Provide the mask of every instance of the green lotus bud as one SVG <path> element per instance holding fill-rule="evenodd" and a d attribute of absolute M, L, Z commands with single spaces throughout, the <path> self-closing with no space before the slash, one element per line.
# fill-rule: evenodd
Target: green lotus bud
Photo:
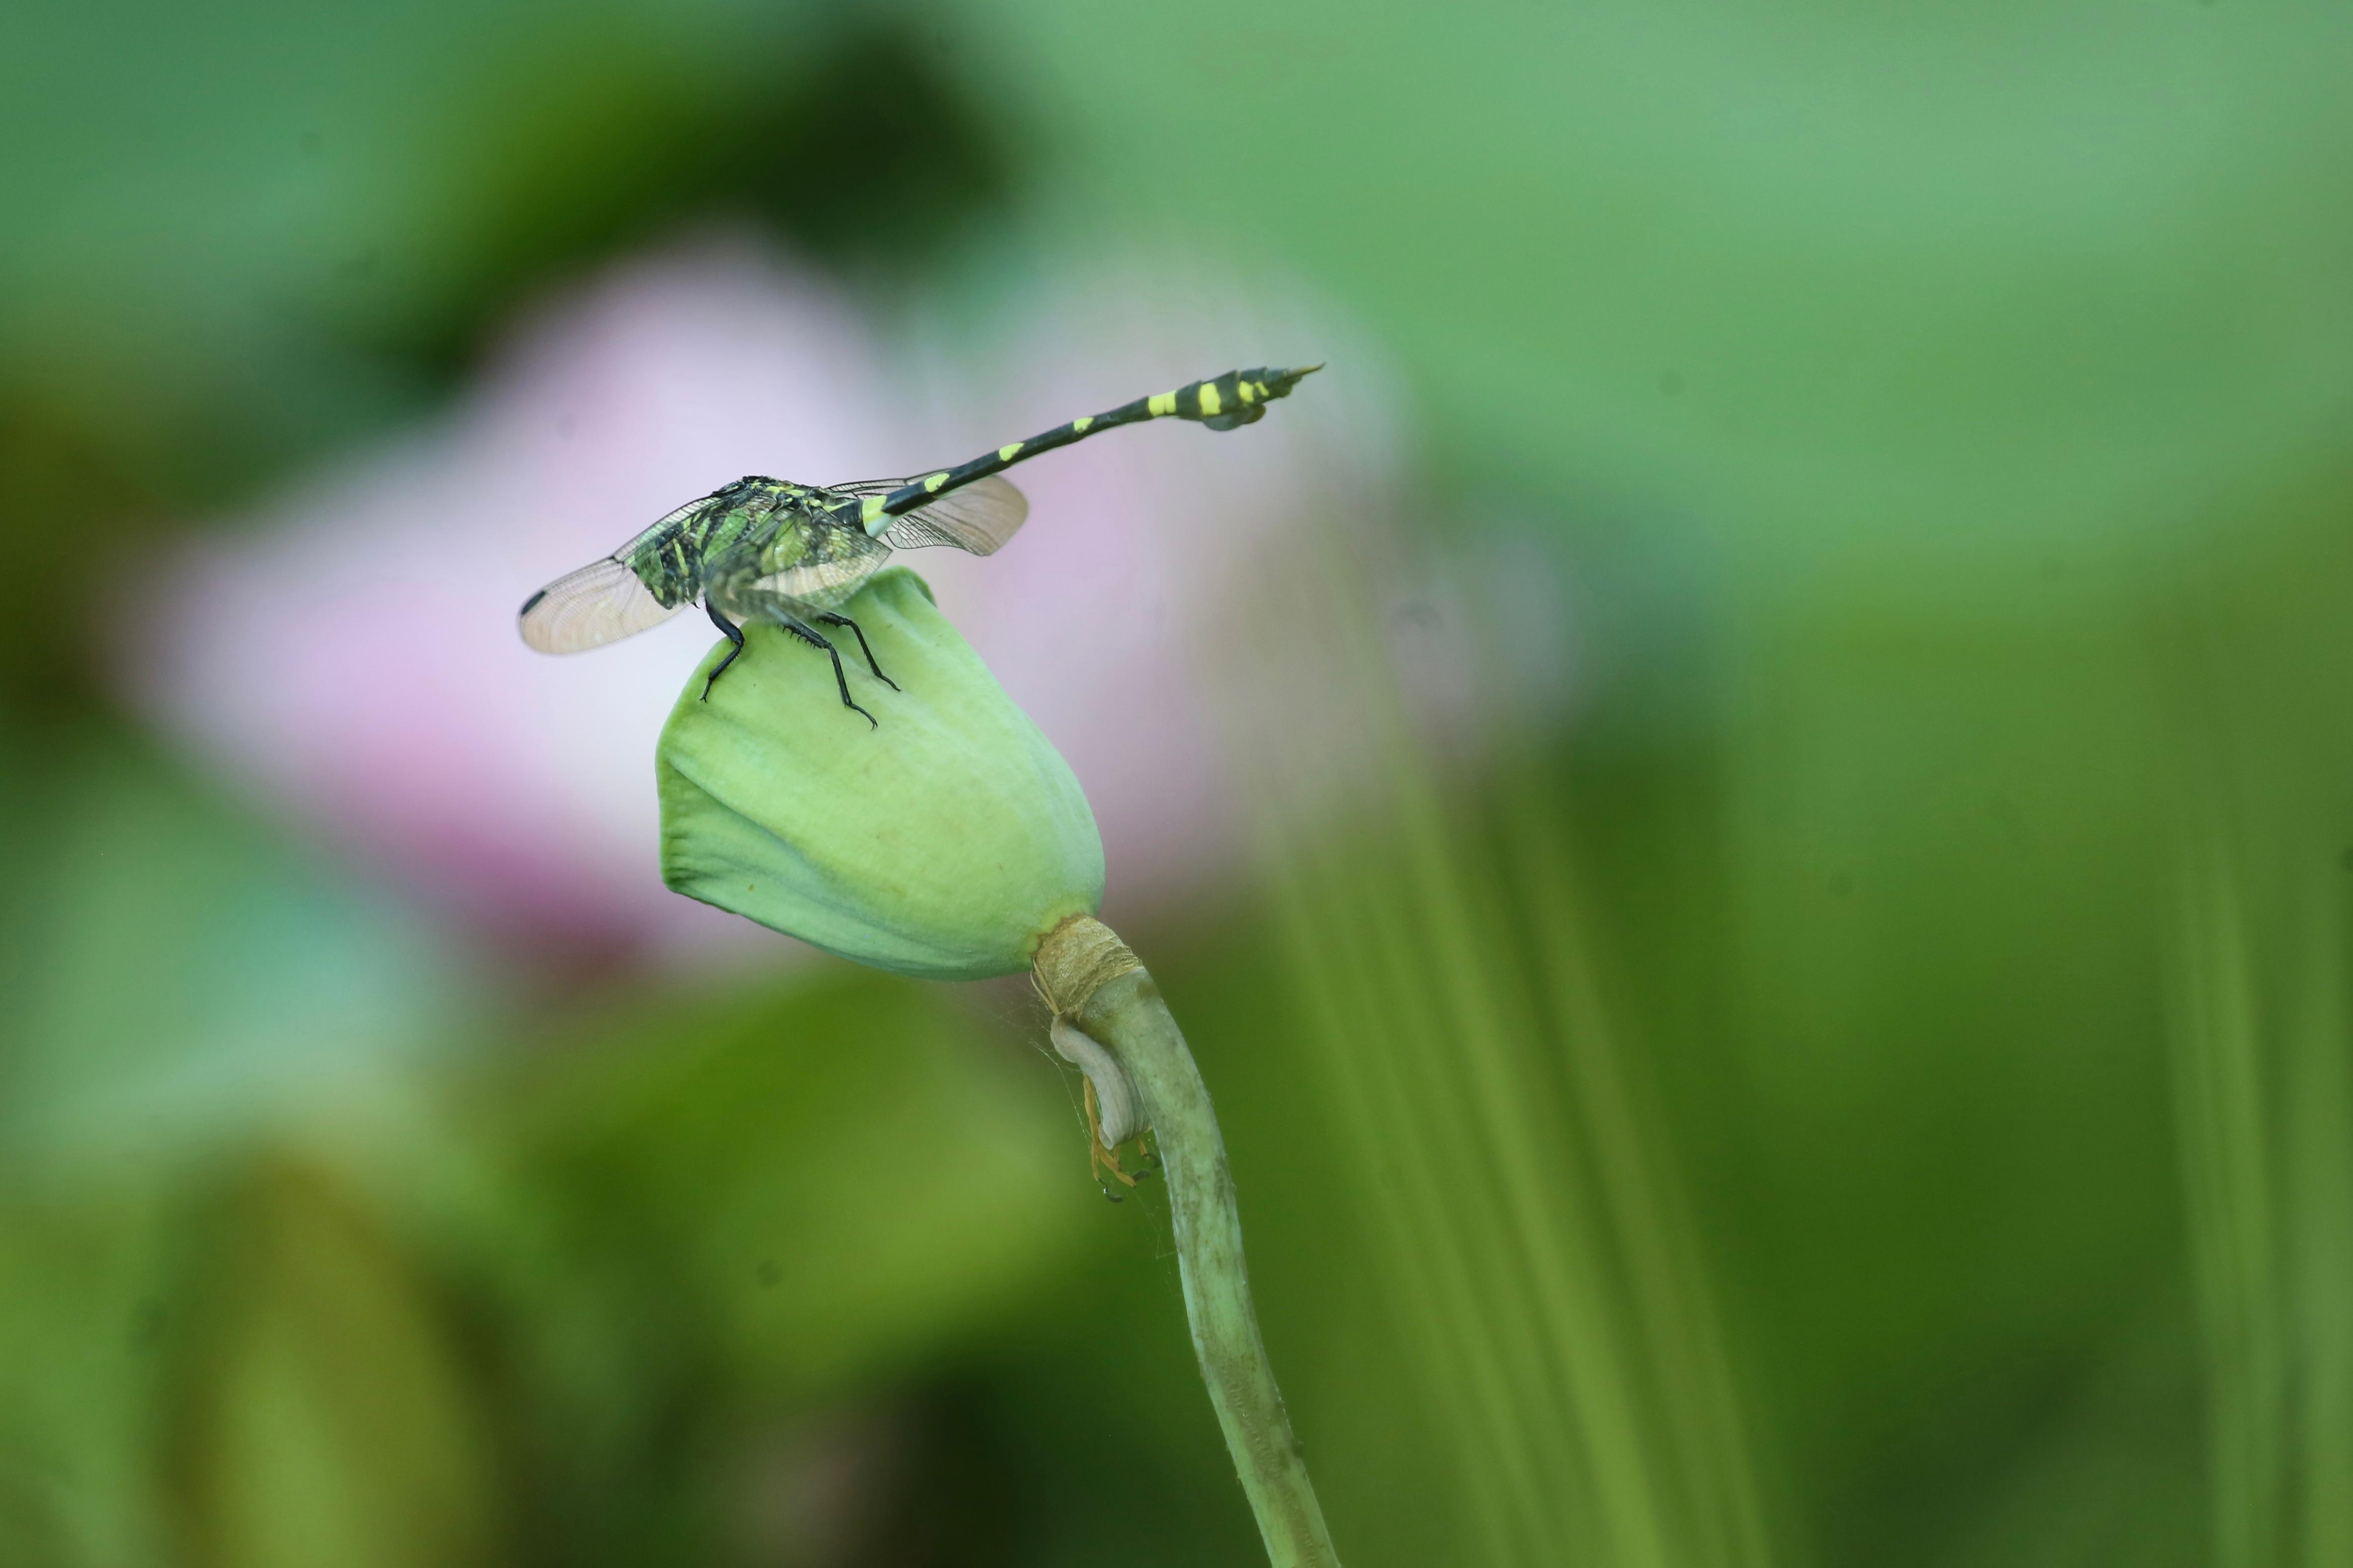
<path fill-rule="evenodd" d="M 877 728 L 841 704 L 831 661 L 777 626 L 745 626 L 746 649 L 702 700 L 706 678 L 729 646 L 721 642 L 689 682 L 663 731 L 657 756 L 664 879 L 670 888 L 848 958 L 909 975 L 972 980 L 1029 969 L 1040 940 L 1064 920 L 1099 909 L 1104 879 L 1103 852 L 1091 809 L 1069 767 L 934 605 L 928 588 L 912 571 L 882 571 L 845 606 L 898 692 L 870 675 L 847 628 L 836 631 L 857 700 L 875 713 Z"/>

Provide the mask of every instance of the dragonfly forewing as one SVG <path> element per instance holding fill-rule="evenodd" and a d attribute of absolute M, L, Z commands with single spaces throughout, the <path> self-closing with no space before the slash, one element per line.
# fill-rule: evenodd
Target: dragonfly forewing
<path fill-rule="evenodd" d="M 600 647 L 657 626 L 693 602 L 701 591 L 699 570 L 700 545 L 692 541 L 701 520 L 712 508 L 707 496 L 673 510 L 609 555 L 552 582 L 527 601 L 519 614 L 520 631 L 526 644 L 537 651 L 565 655 Z"/>

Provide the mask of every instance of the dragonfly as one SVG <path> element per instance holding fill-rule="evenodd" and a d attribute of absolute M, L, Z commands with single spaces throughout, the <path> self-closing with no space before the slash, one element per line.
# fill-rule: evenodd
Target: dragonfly
<path fill-rule="evenodd" d="M 877 679 L 900 689 L 880 668 L 860 626 L 839 610 L 896 550 L 948 545 L 984 557 L 1004 546 L 1028 517 L 1028 500 L 1000 474 L 1011 466 L 1111 429 L 1171 416 L 1222 432 L 1254 423 L 1317 366 L 1232 371 L 1071 421 L 1034 437 L 1008 443 L 961 465 L 909 478 L 815 486 L 746 475 L 669 513 L 612 553 L 548 584 L 523 604 L 519 616 L 522 637 L 533 649 L 555 655 L 586 651 L 650 628 L 698 602 L 732 646 L 707 678 L 702 700 L 744 649 L 746 623 L 771 623 L 830 657 L 842 704 L 876 724 L 874 716 L 852 699 L 839 648 L 818 627 L 846 628 Z"/>

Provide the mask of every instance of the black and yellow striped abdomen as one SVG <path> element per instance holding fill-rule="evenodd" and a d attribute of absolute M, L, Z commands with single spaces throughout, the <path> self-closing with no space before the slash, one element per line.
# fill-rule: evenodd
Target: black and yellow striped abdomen
<path fill-rule="evenodd" d="M 1200 381 L 1145 400 L 1149 415 L 1198 420 L 1212 430 L 1229 430 L 1262 418 L 1269 401 L 1286 395 L 1298 380 L 1322 367 L 1314 366 L 1294 371 L 1261 369 L 1230 372 L 1211 380 Z"/>
<path fill-rule="evenodd" d="M 1019 462 L 1112 428 L 1170 416 L 1199 422 L 1213 430 L 1229 430 L 1262 418 L 1268 403 L 1287 395 L 1301 379 L 1323 367 L 1317 365 L 1296 369 L 1259 368 L 1234 372 L 1134 401 L 1103 414 L 1082 416 L 1028 440 L 1012 442 L 956 467 L 929 474 L 883 494 L 862 498 L 858 520 L 870 533 L 879 534 L 893 519 L 944 493 L 1001 471 Z"/>

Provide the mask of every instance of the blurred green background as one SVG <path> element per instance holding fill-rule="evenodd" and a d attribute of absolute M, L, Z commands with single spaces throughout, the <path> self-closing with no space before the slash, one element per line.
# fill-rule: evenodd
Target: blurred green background
<path fill-rule="evenodd" d="M 1082 257 L 1212 258 L 1278 311 L 1303 298 L 1353 334 L 1318 383 L 1378 381 L 1406 571 L 1460 578 L 1474 627 L 1522 558 L 1569 585 L 1495 661 L 1563 660 L 1575 699 L 1436 743 L 1396 665 L 1397 582 L 1348 559 L 1271 584 L 1353 672 L 1293 700 L 1357 713 L 1371 742 L 1312 811 L 1270 814 L 1237 868 L 1122 922 L 1183 1018 L 1227 1122 L 1270 1344 L 1344 1557 L 1380 1564 L 2353 1564 L 2353 11 L 2242 0 L 2064 5 L 1412 6 L 475 0 L 387 7 L 36 0 L 0 20 L 0 1562 L 41 1567 L 1249 1563 L 1256 1542 L 1192 1367 L 1157 1194 L 1106 1206 L 1025 990 L 933 987 L 812 962 L 702 973 L 491 942 L 194 761 L 123 694 L 125 591 L 284 487 L 449 408 L 508 322 L 547 291 L 706 220 L 754 225 L 871 311 L 987 340 L 1008 288 Z"/>

